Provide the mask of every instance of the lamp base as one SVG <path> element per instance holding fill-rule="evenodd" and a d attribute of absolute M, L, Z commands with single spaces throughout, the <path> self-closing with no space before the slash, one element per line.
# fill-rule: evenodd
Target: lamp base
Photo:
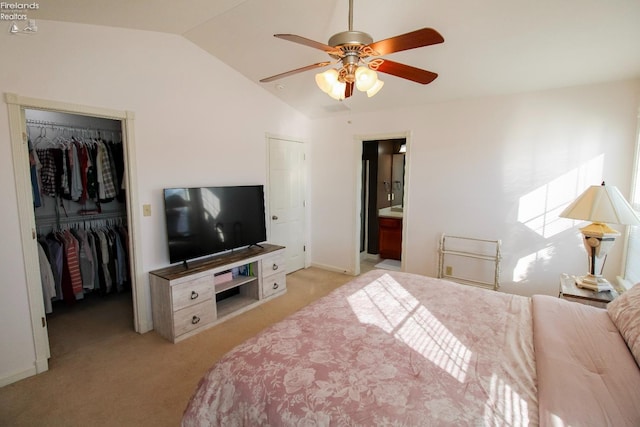
<path fill-rule="evenodd" d="M 613 288 L 609 281 L 601 276 L 597 276 L 590 274 L 588 275 L 576 277 L 576 286 L 581 288 L 586 289 L 597 292 L 609 291 L 613 290 Z"/>

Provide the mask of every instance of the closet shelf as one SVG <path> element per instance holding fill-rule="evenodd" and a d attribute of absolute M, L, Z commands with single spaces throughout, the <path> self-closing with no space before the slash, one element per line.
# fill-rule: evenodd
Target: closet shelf
<path fill-rule="evenodd" d="M 126 211 L 122 211 L 104 212 L 95 215 L 79 214 L 74 214 L 56 217 L 55 215 L 48 215 L 38 216 L 35 218 L 37 227 L 50 226 L 60 224 L 79 223 L 93 221 L 102 221 L 126 219 L 127 215 Z"/>

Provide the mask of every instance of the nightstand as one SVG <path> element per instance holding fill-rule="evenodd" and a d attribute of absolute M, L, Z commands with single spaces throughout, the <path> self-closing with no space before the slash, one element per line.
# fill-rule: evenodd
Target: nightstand
<path fill-rule="evenodd" d="M 593 291 L 576 286 L 575 277 L 564 273 L 560 277 L 560 282 L 559 297 L 568 300 L 578 302 L 584 304 L 602 308 L 606 308 L 606 304 L 610 302 L 618 296 L 618 294 L 615 290 L 599 292 Z"/>

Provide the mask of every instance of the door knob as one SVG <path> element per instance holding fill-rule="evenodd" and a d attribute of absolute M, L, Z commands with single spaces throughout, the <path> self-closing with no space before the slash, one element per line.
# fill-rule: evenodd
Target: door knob
<path fill-rule="evenodd" d="M 272 216 L 272 220 L 278 220 L 278 216 L 274 215 Z"/>

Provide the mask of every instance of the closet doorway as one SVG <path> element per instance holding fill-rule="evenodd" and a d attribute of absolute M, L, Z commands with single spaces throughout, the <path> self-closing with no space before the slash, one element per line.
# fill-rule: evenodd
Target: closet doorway
<path fill-rule="evenodd" d="M 403 269 L 402 259 L 403 243 L 406 232 L 406 220 L 408 161 L 407 153 L 408 133 L 355 138 L 359 148 L 357 193 L 359 197 L 356 205 L 357 219 L 356 246 L 357 250 L 355 270 L 356 275 L 374 268 L 385 268 L 395 270 Z"/>
<path fill-rule="evenodd" d="M 85 272 L 77 268 L 73 293 L 65 295 L 66 303 L 59 310 L 72 312 L 74 305 L 83 309 L 100 304 L 90 293 L 115 294 L 126 289 L 119 298 L 125 298 L 127 322 L 130 327 L 141 333 L 149 330 L 146 296 L 136 284 L 139 280 L 138 274 L 141 270 L 133 241 L 139 238 L 136 225 L 139 221 L 136 210 L 130 208 L 137 205 L 133 148 L 133 114 L 129 113 L 21 97 L 6 93 L 5 98 L 8 105 L 16 186 L 18 190 L 18 206 L 24 259 L 36 359 L 35 374 L 48 370 L 48 359 L 51 355 L 46 313 L 50 313 L 52 308 L 47 303 L 47 292 L 43 284 L 39 248 L 45 247 L 37 240 L 51 231 L 61 231 L 73 228 L 86 234 L 94 234 L 97 241 L 98 229 L 104 238 L 101 245 L 104 253 L 96 258 L 104 260 L 110 244 L 122 246 L 118 258 L 120 266 L 104 263 L 104 271 L 94 270 L 101 278 L 110 277 L 107 282 L 96 280 L 95 286 L 83 278 Z M 57 143 L 69 147 L 73 139 L 85 141 L 114 138 L 119 150 L 109 150 L 109 156 L 122 156 L 116 171 L 115 162 L 109 167 L 121 177 L 112 182 L 113 186 L 123 186 L 126 190 L 117 194 L 96 193 L 82 204 L 72 201 L 76 196 L 67 195 L 70 200 L 58 196 L 41 199 L 34 191 L 31 163 L 34 159 L 32 149 L 44 149 Z M 68 170 L 56 180 L 56 188 L 64 178 L 71 180 Z M 74 161 L 69 148 L 66 155 Z M 101 181 L 103 189 L 109 185 Z M 126 280 L 122 275 L 126 270 Z M 56 162 L 61 165 L 59 157 Z"/>

